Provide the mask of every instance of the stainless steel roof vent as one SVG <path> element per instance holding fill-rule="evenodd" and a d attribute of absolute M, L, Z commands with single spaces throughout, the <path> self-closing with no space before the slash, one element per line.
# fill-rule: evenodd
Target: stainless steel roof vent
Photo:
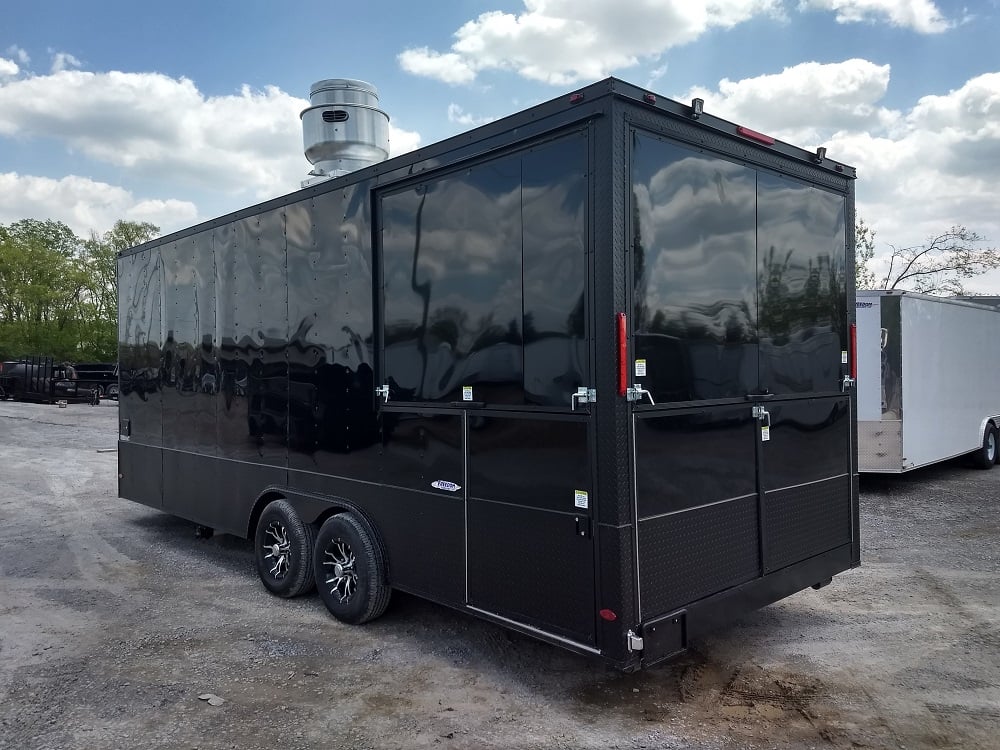
<path fill-rule="evenodd" d="M 351 79 L 326 79 L 315 82 L 310 89 L 310 106 L 301 112 L 305 156 L 313 166 L 310 177 L 301 183 L 305 187 L 388 159 L 389 143 L 389 119 L 386 113 L 378 109 L 378 93 L 376 88 L 367 82 Z"/>

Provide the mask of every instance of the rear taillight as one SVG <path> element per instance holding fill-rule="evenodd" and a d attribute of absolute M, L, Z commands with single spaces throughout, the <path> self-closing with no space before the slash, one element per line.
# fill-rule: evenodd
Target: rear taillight
<path fill-rule="evenodd" d="M 850 376 L 853 380 L 857 378 L 857 328 L 856 324 L 851 324 L 849 330 L 849 342 L 850 350 L 849 354 L 850 368 Z"/>
<path fill-rule="evenodd" d="M 627 321 L 625 312 L 618 312 L 617 317 L 618 357 L 618 393 L 621 397 L 626 395 L 628 386 L 627 336 Z"/>

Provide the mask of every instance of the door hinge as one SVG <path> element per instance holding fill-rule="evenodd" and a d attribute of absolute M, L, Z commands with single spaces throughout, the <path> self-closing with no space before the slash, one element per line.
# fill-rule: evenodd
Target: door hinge
<path fill-rule="evenodd" d="M 644 651 L 644 645 L 643 638 L 637 635 L 632 629 L 627 632 L 627 646 L 629 652 Z"/>
<path fill-rule="evenodd" d="M 377 398 L 380 397 L 384 398 L 384 402 L 388 404 L 389 398 L 389 386 L 390 385 L 386 384 L 375 388 L 375 394 Z"/>
<path fill-rule="evenodd" d="M 578 404 L 583 404 L 596 403 L 596 389 L 581 386 L 571 396 L 571 406 L 574 411 Z"/>
<path fill-rule="evenodd" d="M 648 397 L 651 405 L 655 406 L 655 402 L 651 393 L 640 385 L 642 384 L 636 384 L 635 386 L 627 388 L 626 393 L 627 401 L 634 402 L 642 401 L 643 397 Z"/>

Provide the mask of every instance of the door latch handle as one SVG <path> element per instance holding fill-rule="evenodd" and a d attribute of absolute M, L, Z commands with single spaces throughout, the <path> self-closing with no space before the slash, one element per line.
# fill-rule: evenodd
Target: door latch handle
<path fill-rule="evenodd" d="M 626 391 L 626 397 L 628 401 L 635 402 L 641 401 L 644 397 L 648 397 L 651 405 L 655 406 L 655 400 L 650 392 L 637 383 L 634 387 L 629 387 Z"/>
<path fill-rule="evenodd" d="M 377 398 L 381 396 L 384 400 L 384 403 L 388 403 L 389 399 L 389 386 L 390 385 L 386 384 L 375 388 L 375 394 Z"/>
<path fill-rule="evenodd" d="M 571 409 L 575 411 L 578 404 L 596 403 L 596 389 L 580 386 L 575 393 L 571 394 Z"/>
<path fill-rule="evenodd" d="M 841 388 L 842 392 L 846 392 L 849 389 L 854 387 L 856 383 L 856 379 L 848 375 L 844 375 L 841 384 Z"/>

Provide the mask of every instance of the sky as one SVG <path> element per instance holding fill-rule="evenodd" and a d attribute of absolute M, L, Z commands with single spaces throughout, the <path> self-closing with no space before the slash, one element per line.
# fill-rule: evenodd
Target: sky
<path fill-rule="evenodd" d="M 708 112 L 810 150 L 825 145 L 829 157 L 857 167 L 857 212 L 876 230 L 878 272 L 891 246 L 911 247 L 958 224 L 985 236 L 989 246 L 1000 246 L 1000 0 L 638 0 L 436 0 L 432 3 L 232 0 L 175 0 L 165 3 L 0 0 L 0 224 L 28 218 L 62 220 L 82 237 L 108 230 L 117 219 L 152 222 L 166 233 L 296 190 L 311 168 L 302 153 L 301 110 L 308 106 L 310 84 L 324 78 L 358 78 L 375 84 L 390 121 L 390 151 L 397 156 L 612 75 L 683 103 L 701 96 Z M 1000 271 L 968 282 L 969 291 L 1000 294 Z"/>

